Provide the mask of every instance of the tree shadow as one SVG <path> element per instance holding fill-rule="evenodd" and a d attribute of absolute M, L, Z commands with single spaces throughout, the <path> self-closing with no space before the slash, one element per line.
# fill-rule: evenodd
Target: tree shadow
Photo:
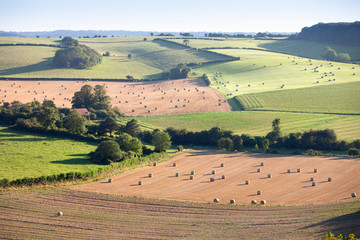
<path fill-rule="evenodd" d="M 81 158 L 72 158 L 68 159 L 62 160 L 57 160 L 51 161 L 51 163 L 58 164 L 75 165 L 87 165 L 92 164 L 96 165 L 97 164 L 93 163 L 87 159 Z"/>
<path fill-rule="evenodd" d="M 342 235 L 347 236 L 350 234 L 354 234 L 359 237 L 360 233 L 360 211 L 358 211 L 353 213 L 340 216 L 329 219 L 318 223 L 312 224 L 302 228 L 300 229 L 306 229 L 318 227 L 321 227 L 321 229 L 326 228 L 333 233 L 337 235 L 341 233 Z"/>
<path fill-rule="evenodd" d="M 0 76 L 11 75 L 21 74 L 34 72 L 41 71 L 45 71 L 55 69 L 55 67 L 53 63 L 53 59 L 54 58 L 50 57 L 38 63 L 25 66 L 11 68 L 0 70 Z"/>

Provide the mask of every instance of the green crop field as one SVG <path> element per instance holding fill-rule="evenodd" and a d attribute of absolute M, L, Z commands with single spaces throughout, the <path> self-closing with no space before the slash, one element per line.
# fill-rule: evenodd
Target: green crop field
<path fill-rule="evenodd" d="M 236 97 L 244 109 L 249 110 L 264 110 L 287 111 L 329 113 L 337 113 L 360 114 L 360 96 L 359 92 L 360 86 L 360 82 L 353 82 L 351 83 L 336 84 L 332 85 L 297 89 L 280 91 L 258 93 L 241 95 Z"/>
<path fill-rule="evenodd" d="M 138 117 L 137 119 L 142 126 L 150 125 L 149 131 L 155 126 L 164 129 L 168 127 L 173 127 L 179 129 L 185 129 L 195 131 L 207 130 L 213 127 L 219 127 L 225 130 L 231 130 L 235 133 L 240 134 L 249 134 L 255 136 L 265 136 L 271 129 L 271 123 L 276 118 L 280 118 L 281 122 L 281 131 L 285 134 L 293 132 L 303 131 L 313 129 L 322 129 L 329 128 L 334 129 L 339 139 L 351 141 L 359 138 L 360 134 L 360 116 L 341 115 L 331 114 L 292 113 L 286 112 L 258 111 L 233 111 L 235 112 L 213 113 L 201 113 L 191 114 L 169 115 L 158 116 Z"/>
<path fill-rule="evenodd" d="M 6 127 L 0 126 L 0 179 L 6 178 L 10 180 L 26 177 L 36 177 L 69 172 L 85 172 L 98 169 L 102 166 L 91 163 L 88 159 L 88 153 L 95 150 L 96 145 L 84 142 L 76 141 L 41 135 L 33 134 L 11 130 Z"/>

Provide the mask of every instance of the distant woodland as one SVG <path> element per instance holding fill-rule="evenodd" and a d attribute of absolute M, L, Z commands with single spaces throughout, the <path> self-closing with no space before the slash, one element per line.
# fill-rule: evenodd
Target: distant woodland
<path fill-rule="evenodd" d="M 339 44 L 356 46 L 360 46 L 360 21 L 350 23 L 319 23 L 310 27 L 304 27 L 300 32 L 292 37 L 299 40 L 305 40 L 321 42 L 326 43 Z"/>

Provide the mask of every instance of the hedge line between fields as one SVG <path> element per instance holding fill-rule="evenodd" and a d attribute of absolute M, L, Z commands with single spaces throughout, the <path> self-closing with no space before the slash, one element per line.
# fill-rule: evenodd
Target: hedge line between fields
<path fill-rule="evenodd" d="M 113 79 L 89 78 L 33 78 L 35 77 L 30 78 L 12 77 L 0 77 L 0 80 L 10 80 L 29 81 L 92 81 L 111 82 L 133 82 L 152 81 L 156 81 L 161 79 L 156 79 L 152 80 L 148 79 L 134 79 L 130 80 L 126 79 Z"/>
<path fill-rule="evenodd" d="M 0 44 L 0 46 L 40 46 L 51 47 L 60 48 L 64 48 L 64 46 L 56 44 L 44 44 L 28 43 L 9 43 L 7 44 Z"/>
<path fill-rule="evenodd" d="M 65 182 L 69 181 L 82 180 L 88 180 L 92 178 L 96 177 L 110 170 L 114 169 L 118 169 L 131 166 L 136 164 L 149 162 L 163 158 L 167 156 L 167 152 L 163 152 L 159 153 L 153 153 L 147 156 L 139 157 L 135 157 L 119 162 L 114 163 L 110 165 L 104 165 L 103 167 L 99 167 L 97 170 L 93 170 L 85 172 L 72 172 L 55 174 L 47 176 L 43 176 L 32 178 L 25 177 L 10 181 L 6 178 L 0 180 L 0 187 L 4 188 L 11 187 L 20 187 L 37 185 L 41 184 L 45 185 L 51 183 Z"/>

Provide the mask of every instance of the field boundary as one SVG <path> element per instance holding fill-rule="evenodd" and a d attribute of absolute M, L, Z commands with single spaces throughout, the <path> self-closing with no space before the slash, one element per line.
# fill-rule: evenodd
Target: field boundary
<path fill-rule="evenodd" d="M 32 43 L 7 43 L 3 44 L 0 44 L 0 48 L 2 46 L 37 46 L 50 47 L 61 48 L 65 48 L 64 46 L 55 44 L 42 44 L 38 43 L 40 44 Z"/>

